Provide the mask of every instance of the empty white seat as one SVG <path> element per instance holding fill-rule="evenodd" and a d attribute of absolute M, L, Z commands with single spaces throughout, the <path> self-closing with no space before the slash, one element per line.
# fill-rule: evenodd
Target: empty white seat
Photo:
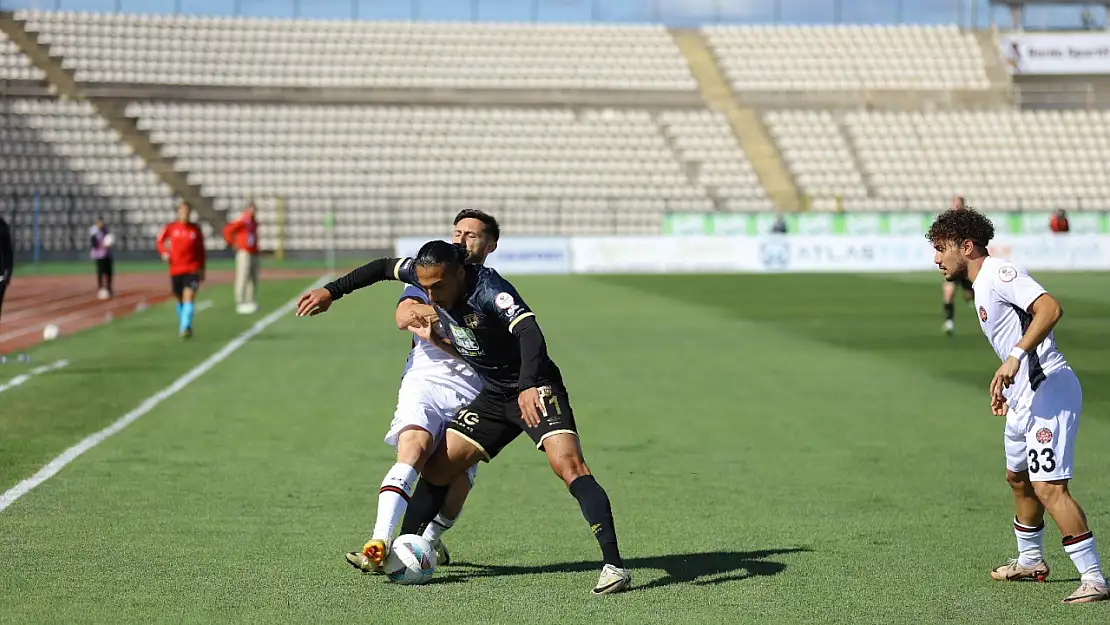
<path fill-rule="evenodd" d="M 706 26 L 702 30 L 732 86 L 738 91 L 827 91 L 988 89 L 990 85 L 979 45 L 973 33 L 965 33 L 955 26 L 853 26 Z"/>
<path fill-rule="evenodd" d="M 30 58 L 23 54 L 15 43 L 10 40 L 5 33 L 0 32 L 0 80 L 31 80 L 40 81 L 45 79 L 44 73 L 31 62 Z"/>
<path fill-rule="evenodd" d="M 685 60 L 666 28 L 660 25 L 574 26 L 519 24 L 407 23 L 353 21 L 228 18 L 212 24 L 207 18 L 184 16 L 112 15 L 29 11 L 20 13 L 27 25 L 82 82 L 108 82 L 289 87 L 410 88 L 501 88 L 695 91 L 696 83 Z"/>

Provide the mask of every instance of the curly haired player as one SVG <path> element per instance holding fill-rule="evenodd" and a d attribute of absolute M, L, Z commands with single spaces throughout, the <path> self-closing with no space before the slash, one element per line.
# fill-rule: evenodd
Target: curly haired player
<path fill-rule="evenodd" d="M 986 247 L 995 234 L 992 222 L 974 209 L 951 209 L 939 215 L 926 234 L 936 251 L 934 261 L 948 281 L 967 279 L 973 283 L 975 304 L 982 329 L 1002 363 L 992 379 L 989 390 L 993 414 L 1006 417 L 1004 440 L 1008 481 L 1013 493 L 1016 514 L 1014 523 L 1019 555 L 991 572 L 992 579 L 1003 581 L 1030 579 L 1044 581 L 1050 572 L 1043 555 L 1044 515 L 1047 509 L 1063 535 L 1063 546 L 1081 575 L 1080 587 L 1062 602 L 1083 603 L 1110 599 L 1110 592 L 1102 571 L 1094 537 L 1087 523 L 1085 513 L 1069 492 L 1068 483 L 1072 477 L 1074 452 L 1083 399 L 1080 381 L 1054 343 L 1053 329 L 1063 314 L 1060 304 L 1021 267 L 1010 261 L 989 256 Z"/>

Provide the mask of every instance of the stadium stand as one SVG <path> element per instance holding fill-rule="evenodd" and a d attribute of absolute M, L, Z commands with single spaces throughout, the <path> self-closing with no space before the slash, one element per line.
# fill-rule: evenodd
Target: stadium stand
<path fill-rule="evenodd" d="M 857 207 L 868 195 L 868 188 L 846 137 L 829 111 L 783 110 L 767 112 L 764 119 L 799 187 L 812 199 L 811 207 L 817 210 L 835 208 L 837 196 Z"/>
<path fill-rule="evenodd" d="M 381 244 L 391 236 L 432 232 L 460 205 L 472 203 L 502 213 L 517 234 L 626 232 L 630 234 L 656 232 L 665 211 L 712 211 L 722 194 L 731 210 L 767 209 L 768 203 L 724 120 L 710 111 L 652 113 L 644 110 L 590 110 L 476 107 L 413 107 L 133 103 L 127 110 L 176 163 L 211 198 L 240 198 L 261 194 L 283 196 L 298 204 L 299 219 L 320 224 L 323 211 L 338 210 L 337 218 L 353 224 L 356 237 L 342 245 Z M 318 241 L 306 241 L 302 246 L 312 248 Z"/>
<path fill-rule="evenodd" d="M 0 31 L 0 80 L 43 80 L 44 76 L 42 71 L 34 67 L 32 63 L 4 33 Z"/>
<path fill-rule="evenodd" d="M 997 109 L 978 111 L 914 112 L 777 110 L 764 115 L 802 189 L 812 200 L 812 209 L 881 210 L 927 210 L 943 203 L 958 189 L 982 209 L 1012 210 L 1022 207 L 1061 207 L 1071 209 L 1104 205 L 1110 200 L 1105 151 L 1110 139 L 1110 115 L 1092 111 L 1031 111 Z"/>
<path fill-rule="evenodd" d="M 980 208 L 1079 207 L 1110 200 L 1106 166 L 1110 118 L 1094 111 L 1020 111 L 999 90 L 1011 84 L 991 35 L 950 26 L 717 26 L 669 31 L 663 26 L 534 25 L 376 22 L 126 15 L 31 11 L 0 14 L 0 22 L 23 47 L 30 36 L 33 62 L 0 33 L 0 80 L 44 80 L 44 66 L 71 83 L 61 94 L 98 103 L 1 96 L 4 171 L 0 196 L 49 193 L 98 199 L 82 206 L 108 207 L 144 238 L 168 219 L 175 189 L 195 193 L 219 209 L 237 211 L 249 198 L 258 201 L 262 226 L 271 226 L 283 209 L 286 249 L 319 249 L 328 245 L 323 215 L 335 214 L 339 248 L 383 247 L 395 236 L 435 233 L 462 206 L 482 207 L 498 213 L 513 234 L 639 234 L 659 232 L 665 212 L 774 211 L 802 197 L 808 210 L 933 210 L 956 192 Z M 397 101 L 358 100 L 391 89 L 404 96 Z M 276 228 L 263 227 L 263 248 L 273 249 Z M 568 93 L 589 94 L 590 100 L 562 100 Z"/>
<path fill-rule="evenodd" d="M 140 83 L 191 85 L 290 87 L 384 87 L 401 88 L 673 90 L 692 91 L 697 87 L 665 26 L 546 26 L 499 24 L 449 24 L 152 16 L 33 11 L 16 14 L 70 68 L 79 82 Z"/>
<path fill-rule="evenodd" d="M 20 215 L 13 215 L 14 222 L 28 222 L 32 217 L 34 196 L 38 195 L 41 213 L 40 226 L 45 229 L 44 250 L 64 249 L 70 239 L 83 240 L 83 233 L 99 214 L 115 225 L 136 224 L 136 228 L 126 227 L 128 235 L 121 243 L 126 247 L 131 237 L 154 236 L 159 221 L 165 222 L 172 194 L 94 111 L 90 103 L 48 99 L 0 98 L 0 192 L 10 213 L 15 213 L 15 204 L 21 204 Z"/>
<path fill-rule="evenodd" d="M 960 189 L 978 208 L 1011 210 L 1022 207 L 1048 207 L 1073 209 L 1106 205 L 1110 199 L 1110 169 L 1107 165 L 1107 151 L 1110 146 L 1110 113 L 1101 111 L 1037 111 L 993 110 L 926 113 L 884 112 L 851 112 L 843 116 L 844 129 L 857 145 L 859 159 L 879 198 L 903 198 L 922 207 L 943 203 L 946 189 Z"/>
<path fill-rule="evenodd" d="M 990 87 L 980 47 L 973 34 L 963 32 L 955 26 L 860 26 L 754 26 L 707 26 L 702 29 L 735 91 L 927 90 L 986 89 Z"/>

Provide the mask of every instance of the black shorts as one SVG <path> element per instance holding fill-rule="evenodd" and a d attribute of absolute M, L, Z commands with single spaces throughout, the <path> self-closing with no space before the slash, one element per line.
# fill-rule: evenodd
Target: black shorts
<path fill-rule="evenodd" d="M 547 437 L 561 433 L 577 434 L 574 416 L 567 392 L 559 386 L 541 386 L 540 391 L 541 399 L 547 408 L 547 416 L 540 415 L 540 424 L 533 428 L 526 425 L 523 420 L 516 395 L 507 396 L 501 393 L 483 390 L 471 404 L 459 410 L 448 426 L 477 446 L 484 454 L 487 462 L 496 456 L 523 431 L 527 433 L 537 445 L 537 449 L 544 450 L 543 442 Z"/>
<path fill-rule="evenodd" d="M 113 261 L 111 257 L 104 257 L 106 258 L 95 259 L 95 264 L 98 276 L 111 276 L 113 269 Z"/>
<path fill-rule="evenodd" d="M 176 297 L 181 298 L 185 289 L 189 288 L 195 293 L 199 290 L 200 280 L 198 274 L 183 274 L 181 275 L 171 276 L 171 283 L 173 292 Z"/>

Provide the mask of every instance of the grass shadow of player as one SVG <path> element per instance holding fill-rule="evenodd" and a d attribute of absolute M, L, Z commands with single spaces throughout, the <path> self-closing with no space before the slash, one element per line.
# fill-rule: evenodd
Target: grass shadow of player
<path fill-rule="evenodd" d="M 704 552 L 632 558 L 625 559 L 625 566 L 634 572 L 638 569 L 653 569 L 665 571 L 666 575 L 645 585 L 633 585 L 633 590 L 643 590 L 679 584 L 712 585 L 743 580 L 753 577 L 778 575 L 786 569 L 786 564 L 766 559 L 774 556 L 813 551 L 803 547 L 764 550 L 747 552 Z M 577 572 L 596 571 L 599 566 L 598 561 L 584 561 L 533 566 L 482 565 L 464 562 L 454 563 L 450 566 L 472 569 L 471 575 L 484 576 L 523 575 L 559 572 Z"/>

